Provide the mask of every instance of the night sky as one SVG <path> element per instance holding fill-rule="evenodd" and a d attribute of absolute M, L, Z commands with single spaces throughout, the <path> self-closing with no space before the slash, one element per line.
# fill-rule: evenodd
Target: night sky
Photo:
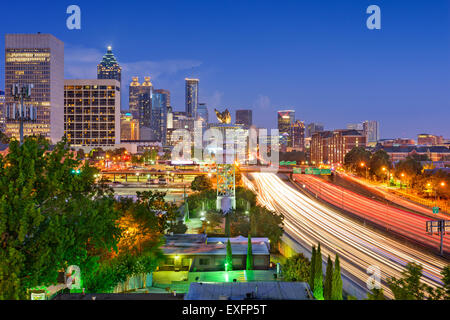
<path fill-rule="evenodd" d="M 211 120 L 214 108 L 228 108 L 233 111 L 240 108 L 253 108 L 254 123 L 259 126 L 276 127 L 276 111 L 282 109 L 296 109 L 296 118 L 308 122 L 322 122 L 326 129 L 345 128 L 347 124 L 370 120 L 379 120 L 381 128 L 381 138 L 407 137 L 416 138 L 416 134 L 425 132 L 450 137 L 450 2 L 445 0 L 421 1 L 392 0 L 388 1 L 285 0 L 271 1 L 186 0 L 180 1 L 31 1 L 10 1 L 2 6 L 0 54 L 0 89 L 4 88 L 4 33 L 51 33 L 65 43 L 65 74 L 67 78 L 96 78 L 96 66 L 110 44 L 124 71 L 122 82 L 126 98 L 122 99 L 124 109 L 128 108 L 128 85 L 132 75 L 151 75 L 154 88 L 170 89 L 174 110 L 184 110 L 184 77 L 196 77 L 200 78 L 200 101 L 208 104 Z M 74 3 L 81 7 L 81 30 L 67 30 L 66 25 L 66 7 Z M 381 9 L 381 30 L 368 30 L 366 26 L 366 7 L 376 3 Z"/>

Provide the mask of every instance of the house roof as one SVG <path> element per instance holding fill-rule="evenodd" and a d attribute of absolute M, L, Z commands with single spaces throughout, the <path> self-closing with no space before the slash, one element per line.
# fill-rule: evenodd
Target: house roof
<path fill-rule="evenodd" d="M 185 297 L 185 300 L 245 300 L 249 299 L 254 300 L 312 300 L 313 298 L 308 284 L 304 282 L 284 282 L 274 281 L 272 282 L 236 282 L 214 283 L 191 283 L 188 293 Z"/>
<path fill-rule="evenodd" d="M 226 243 L 219 242 L 217 243 L 206 244 L 204 243 L 190 243 L 174 244 L 170 245 L 167 244 L 161 247 L 165 255 L 209 255 L 226 256 Z M 265 243 L 257 243 L 252 245 L 252 255 L 269 255 L 269 249 Z M 247 255 L 247 243 L 231 243 L 232 253 L 234 255 Z"/>

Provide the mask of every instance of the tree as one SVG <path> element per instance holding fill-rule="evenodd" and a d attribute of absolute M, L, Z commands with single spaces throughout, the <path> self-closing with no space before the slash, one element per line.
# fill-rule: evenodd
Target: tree
<path fill-rule="evenodd" d="M 225 269 L 225 271 L 231 271 L 233 270 L 232 251 L 230 240 L 228 239 L 227 243 L 226 252 Z"/>
<path fill-rule="evenodd" d="M 333 263 L 329 255 L 328 254 L 326 273 L 325 277 L 324 292 L 324 299 L 327 300 L 331 300 L 332 283 L 333 271 Z"/>
<path fill-rule="evenodd" d="M 174 224 L 170 224 L 168 231 L 169 233 L 180 234 L 185 234 L 188 229 L 188 228 L 184 222 L 180 220 Z"/>
<path fill-rule="evenodd" d="M 284 216 L 271 211 L 264 207 L 256 206 L 250 209 L 250 231 L 253 236 L 258 237 L 268 237 L 271 244 L 271 248 L 275 247 L 280 241 L 283 234 L 283 224 Z"/>
<path fill-rule="evenodd" d="M 231 236 L 230 225 L 230 214 L 227 213 L 225 216 L 225 225 L 224 232 L 227 237 L 230 237 Z"/>
<path fill-rule="evenodd" d="M 252 247 L 251 236 L 249 233 L 248 238 L 248 246 L 247 250 L 246 265 L 246 270 L 253 270 L 253 262 Z"/>
<path fill-rule="evenodd" d="M 336 254 L 333 273 L 332 283 L 331 300 L 342 300 L 342 281 L 340 269 L 340 265 L 339 258 L 338 254 Z"/>
<path fill-rule="evenodd" d="M 412 157 L 408 156 L 407 158 L 398 162 L 395 167 L 395 176 L 399 179 L 403 181 L 407 181 L 410 183 L 421 173 L 422 169 L 422 167 L 419 161 L 418 161 Z"/>
<path fill-rule="evenodd" d="M 377 179 L 382 180 L 386 178 L 388 173 L 388 171 L 391 167 L 391 163 L 389 155 L 385 150 L 379 149 L 381 150 L 377 150 L 373 155 L 372 153 L 369 163 L 369 171 L 371 176 L 375 176 Z M 382 169 L 385 168 L 385 170 Z"/>
<path fill-rule="evenodd" d="M 162 192 L 142 191 L 144 192 L 136 192 L 138 200 L 137 203 L 139 206 L 139 210 L 143 210 L 141 214 L 143 214 L 156 217 L 158 224 L 160 233 L 166 233 L 170 227 L 172 227 L 177 224 L 177 223 L 180 218 L 181 213 L 175 204 L 166 202 L 165 199 L 166 193 Z"/>
<path fill-rule="evenodd" d="M 316 262 L 315 264 L 316 258 L 316 249 L 314 245 L 312 248 L 311 261 L 310 266 L 310 270 L 309 283 L 311 291 L 314 292 L 314 284 L 315 274 L 315 270 Z"/>
<path fill-rule="evenodd" d="M 10 152 L 4 157 L 0 157 L 0 248 L 0 299 L 27 299 L 27 289 L 40 285 L 48 285 L 56 283 L 58 271 L 71 265 L 79 265 L 82 277 L 86 276 L 98 265 L 98 261 L 112 252 L 116 246 L 121 230 L 116 223 L 119 214 L 114 208 L 114 200 L 112 192 L 104 186 L 95 184 L 96 169 L 86 164 L 81 167 L 81 162 L 62 140 L 51 152 L 48 143 L 43 137 L 26 137 L 22 146 L 14 139 L 10 144 Z M 71 172 L 75 169 L 80 170 L 79 175 Z"/>
<path fill-rule="evenodd" d="M 347 153 L 344 157 L 344 167 L 348 170 L 354 171 L 355 172 L 360 175 L 365 175 L 367 166 L 368 166 L 371 155 L 372 154 L 363 147 L 354 147 L 352 150 Z M 361 163 L 365 164 L 363 165 L 365 166 L 361 166 Z"/>
<path fill-rule="evenodd" d="M 287 259 L 283 266 L 283 275 L 284 281 L 292 281 L 309 282 L 311 264 L 309 260 L 301 253 L 299 253 Z"/>
<path fill-rule="evenodd" d="M 83 149 L 81 147 L 77 152 L 77 157 L 80 159 L 84 159 L 85 157 L 85 153 Z"/>
<path fill-rule="evenodd" d="M 378 289 L 379 288 L 373 288 L 371 293 L 370 291 L 367 296 L 368 301 L 369 300 L 386 300 L 385 295 L 384 297 L 384 292 L 382 288 Z"/>
<path fill-rule="evenodd" d="M 323 277 L 322 262 L 321 247 L 319 242 L 315 258 L 315 265 L 314 272 L 315 270 L 314 279 L 314 297 L 319 300 L 323 300 Z"/>
<path fill-rule="evenodd" d="M 9 144 L 10 140 L 10 139 L 4 132 L 0 131 L 0 143 L 5 144 Z"/>
<path fill-rule="evenodd" d="M 196 177 L 195 178 L 191 184 L 191 189 L 194 191 L 203 191 L 212 189 L 212 183 L 210 179 L 206 176 L 205 175 L 201 175 Z"/>
<path fill-rule="evenodd" d="M 214 229 L 222 225 L 223 221 L 223 215 L 221 212 L 213 211 L 208 211 L 206 214 L 206 220 L 210 228 Z"/>
<path fill-rule="evenodd" d="M 405 270 L 402 273 L 402 278 L 398 279 L 394 277 L 389 278 L 387 281 L 389 287 L 393 293 L 396 300 L 423 300 L 426 295 L 427 291 L 427 285 L 421 282 L 422 272 L 422 266 L 415 263 L 408 263 Z"/>
<path fill-rule="evenodd" d="M 229 217 L 230 231 L 231 236 L 238 236 L 240 235 L 244 236 L 248 236 L 250 232 L 250 219 L 249 215 L 245 214 L 244 211 L 238 210 L 232 210 L 234 211 L 228 213 L 227 216 Z"/>

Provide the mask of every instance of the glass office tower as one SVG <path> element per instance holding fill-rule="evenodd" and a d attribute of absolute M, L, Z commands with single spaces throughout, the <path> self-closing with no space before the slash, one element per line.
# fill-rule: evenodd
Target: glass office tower
<path fill-rule="evenodd" d="M 33 135 L 42 135 L 50 139 L 54 143 L 60 140 L 64 134 L 64 50 L 64 44 L 51 34 L 37 34 L 6 34 L 5 39 L 5 105 L 12 109 L 13 105 L 19 106 L 19 102 L 14 100 L 10 90 L 14 84 L 24 85 L 33 84 L 34 88 L 31 91 L 31 97 L 25 101 L 25 106 L 36 106 L 37 121 L 24 123 L 24 136 Z M 19 124 L 17 120 L 5 120 L 5 133 L 9 136 L 19 138 Z"/>

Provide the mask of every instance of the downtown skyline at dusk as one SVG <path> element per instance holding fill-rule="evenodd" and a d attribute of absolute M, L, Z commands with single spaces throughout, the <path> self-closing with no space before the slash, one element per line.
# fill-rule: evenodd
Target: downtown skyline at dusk
<path fill-rule="evenodd" d="M 268 1 L 220 2 L 196 1 L 191 3 L 183 2 L 139 2 L 116 3 L 109 6 L 80 1 L 82 20 L 81 30 L 68 30 L 65 25 L 65 4 L 51 5 L 43 9 L 30 2 L 21 19 L 6 15 L 0 24 L 5 33 L 51 33 L 65 43 L 65 79 L 95 78 L 96 66 L 110 45 L 123 70 L 122 84 L 125 89 L 131 81 L 131 76 L 150 76 L 155 88 L 170 89 L 172 105 L 175 111 L 184 110 L 184 77 L 197 77 L 200 81 L 199 99 L 208 105 L 211 120 L 214 108 L 228 108 L 232 114 L 238 109 L 253 109 L 255 126 L 276 128 L 276 111 L 287 109 L 295 109 L 297 119 L 324 124 L 326 129 L 345 128 L 347 124 L 376 119 L 380 125 L 381 138 L 415 138 L 421 132 L 449 137 L 450 95 L 448 88 L 450 84 L 449 38 L 448 1 L 436 1 L 433 7 L 423 10 L 424 3 L 413 2 L 405 4 L 380 1 L 383 18 L 382 30 L 367 30 L 366 25 L 365 0 L 356 6 L 349 1 L 337 3 L 331 1 L 307 2 L 287 1 L 281 6 Z M 0 67 L 0 90 L 4 89 L 4 63 Z M 122 94 L 122 109 L 128 109 L 127 95 Z M 0 61 L 4 61 L 4 40 L 0 44 Z M 19 4 L 10 4 L 12 10 Z"/>

